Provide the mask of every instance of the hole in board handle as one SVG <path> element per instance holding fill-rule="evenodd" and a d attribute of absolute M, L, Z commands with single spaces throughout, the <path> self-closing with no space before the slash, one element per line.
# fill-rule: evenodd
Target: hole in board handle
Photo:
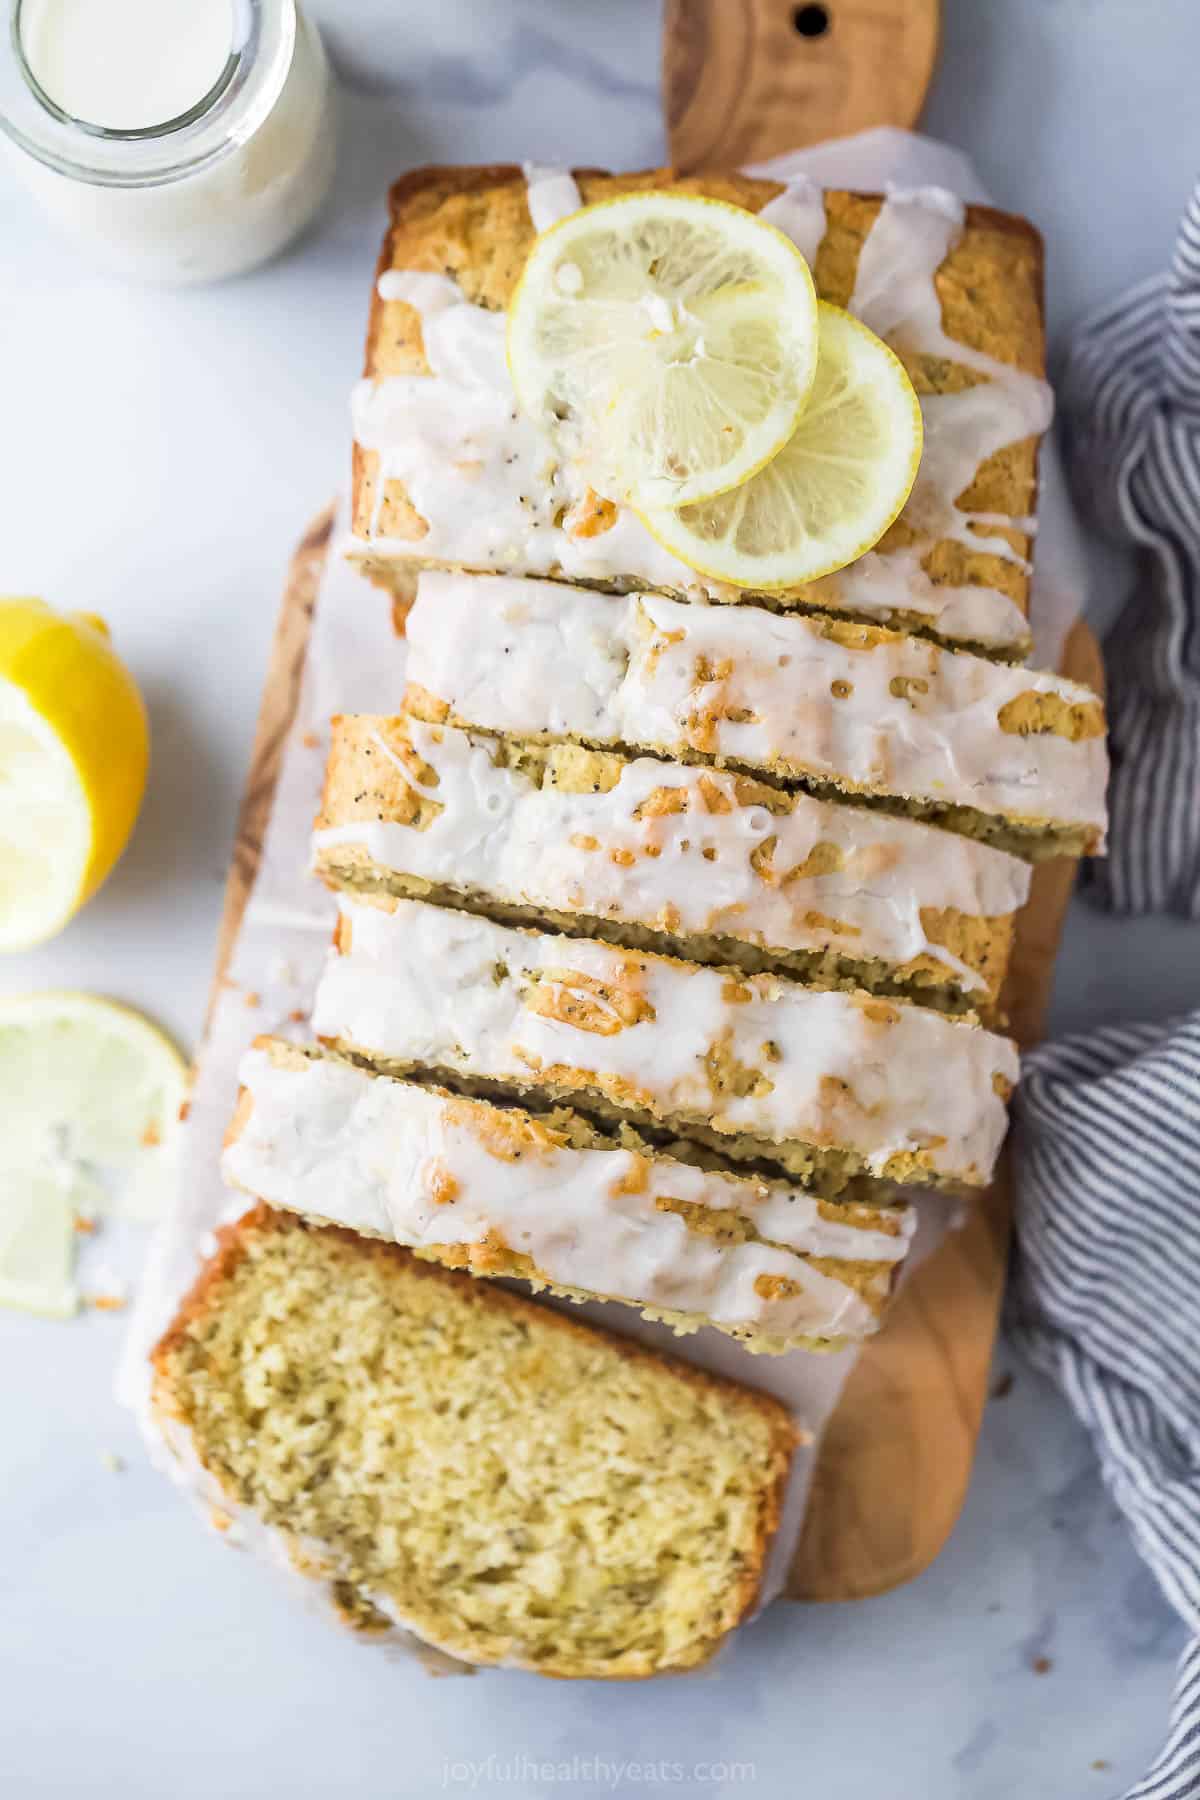
<path fill-rule="evenodd" d="M 795 7 L 792 13 L 792 25 L 797 34 L 806 39 L 813 39 L 821 37 L 829 31 L 831 24 L 828 8 L 821 4 L 807 4 Z"/>

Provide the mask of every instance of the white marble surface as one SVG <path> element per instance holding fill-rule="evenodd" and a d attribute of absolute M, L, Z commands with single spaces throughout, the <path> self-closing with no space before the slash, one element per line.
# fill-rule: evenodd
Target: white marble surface
<path fill-rule="evenodd" d="M 319 1628 L 265 1573 L 206 1536 L 143 1461 L 129 1422 L 109 1397 L 120 1320 L 96 1315 L 64 1328 L 0 1314 L 3 1469 L 0 1478 L 0 1768 L 6 1795 L 243 1800 L 359 1793 L 370 1800 L 466 1789 L 485 1794 L 636 1793 L 649 1784 L 615 1765 L 664 1762 L 674 1791 L 853 1800 L 1111 1796 L 1138 1773 L 1160 1738 L 1180 1632 L 1099 1487 L 1087 1443 L 1043 1382 L 1017 1365 L 1012 1391 L 989 1406 L 975 1478 L 959 1528 L 935 1568 L 906 1590 L 872 1603 L 813 1610 L 776 1606 L 709 1675 L 647 1687 L 559 1686 L 512 1674 L 437 1681 Z M 0 989 L 81 983 L 141 1004 L 193 1044 L 205 1001 L 222 881 L 288 545 L 345 473 L 346 415 L 387 179 L 415 161 L 533 157 L 635 166 L 661 158 L 656 7 L 648 0 L 362 0 L 315 3 L 345 85 L 343 153 L 335 211 L 280 264 L 221 290 L 167 295 L 102 281 L 53 241 L 0 169 L 0 586 L 103 612 L 149 695 L 156 743 L 150 795 L 130 853 L 102 895 L 53 947 L 0 965 Z M 1163 259 L 1194 169 L 1194 85 L 1200 18 L 1191 0 L 947 0 L 944 50 L 926 125 L 969 150 L 1001 202 L 1030 213 L 1047 231 L 1054 328 Z M 1105 921 L 1077 907 L 1061 964 L 1054 1019 L 1061 1029 L 1200 1001 L 1200 959 L 1179 925 Z M 1097 550 L 1097 611 L 1111 612 L 1128 572 Z"/>

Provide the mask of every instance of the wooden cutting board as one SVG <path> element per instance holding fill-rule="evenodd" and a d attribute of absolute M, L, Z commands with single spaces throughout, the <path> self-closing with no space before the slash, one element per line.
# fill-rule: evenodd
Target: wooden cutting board
<path fill-rule="evenodd" d="M 1005 1272 L 1012 1212 L 1004 1179 L 972 1205 L 964 1228 L 952 1232 L 902 1289 L 883 1332 L 863 1349 L 823 1439 L 803 1533 L 787 1591 L 796 1599 L 844 1600 L 882 1592 L 917 1575 L 935 1558 L 954 1524 L 966 1492 L 982 1412 Z M 294 722 L 315 600 L 332 529 L 332 508 L 314 522 L 294 554 L 280 610 L 226 889 L 212 996 L 219 991 L 258 864 L 288 736 Z M 1039 1037 L 1050 993 L 1053 963 L 1074 876 L 1074 864 L 1065 860 L 1043 865 L 1035 874 L 1031 898 L 1020 917 L 1005 1001 L 1017 1039 L 1026 1048 Z M 1103 674 L 1094 637 L 1080 624 L 1069 637 L 1062 672 L 1098 688 Z"/>

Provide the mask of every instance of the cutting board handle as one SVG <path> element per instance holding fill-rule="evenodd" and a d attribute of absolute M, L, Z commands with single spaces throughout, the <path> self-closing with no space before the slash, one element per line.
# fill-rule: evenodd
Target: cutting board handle
<path fill-rule="evenodd" d="M 666 0 L 663 49 L 664 104 L 672 164 L 682 172 L 738 167 L 816 142 L 883 125 L 912 127 L 919 116 L 936 62 L 939 32 L 939 0 L 822 0 L 815 4 L 795 4 L 790 0 Z"/>

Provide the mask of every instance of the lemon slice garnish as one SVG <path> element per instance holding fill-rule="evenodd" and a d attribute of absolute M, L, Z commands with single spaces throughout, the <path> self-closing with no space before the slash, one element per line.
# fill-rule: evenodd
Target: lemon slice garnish
<path fill-rule="evenodd" d="M 184 1059 L 168 1038 L 140 1014 L 107 999 L 71 990 L 0 998 L 0 1304 L 63 1317 L 77 1305 L 72 1276 L 77 1218 L 99 1214 L 149 1218 L 170 1191 L 174 1135 L 188 1075 Z"/>
<path fill-rule="evenodd" d="M 776 457 L 742 486 L 706 502 L 675 509 L 641 509 L 645 523 L 660 542 L 696 571 L 740 587 L 768 590 L 803 584 L 844 566 L 872 549 L 901 512 L 916 478 L 923 440 L 921 408 L 904 368 L 892 351 L 852 315 L 821 301 L 819 353 L 815 382 L 795 432 Z"/>
<path fill-rule="evenodd" d="M 533 419 L 554 426 L 599 493 L 646 508 L 697 502 L 744 482 L 789 440 L 812 385 L 817 355 L 817 311 L 811 274 L 801 254 L 781 232 L 742 208 L 705 198 L 649 192 L 629 195 L 581 209 L 536 239 L 508 311 L 508 359 L 519 403 Z"/>
<path fill-rule="evenodd" d="M 59 616 L 38 599 L 0 599 L 0 950 L 21 950 L 55 934 L 104 880 L 124 847 L 141 803 L 148 757 L 146 712 L 132 677 L 110 647 L 104 622 L 87 615 Z"/>

